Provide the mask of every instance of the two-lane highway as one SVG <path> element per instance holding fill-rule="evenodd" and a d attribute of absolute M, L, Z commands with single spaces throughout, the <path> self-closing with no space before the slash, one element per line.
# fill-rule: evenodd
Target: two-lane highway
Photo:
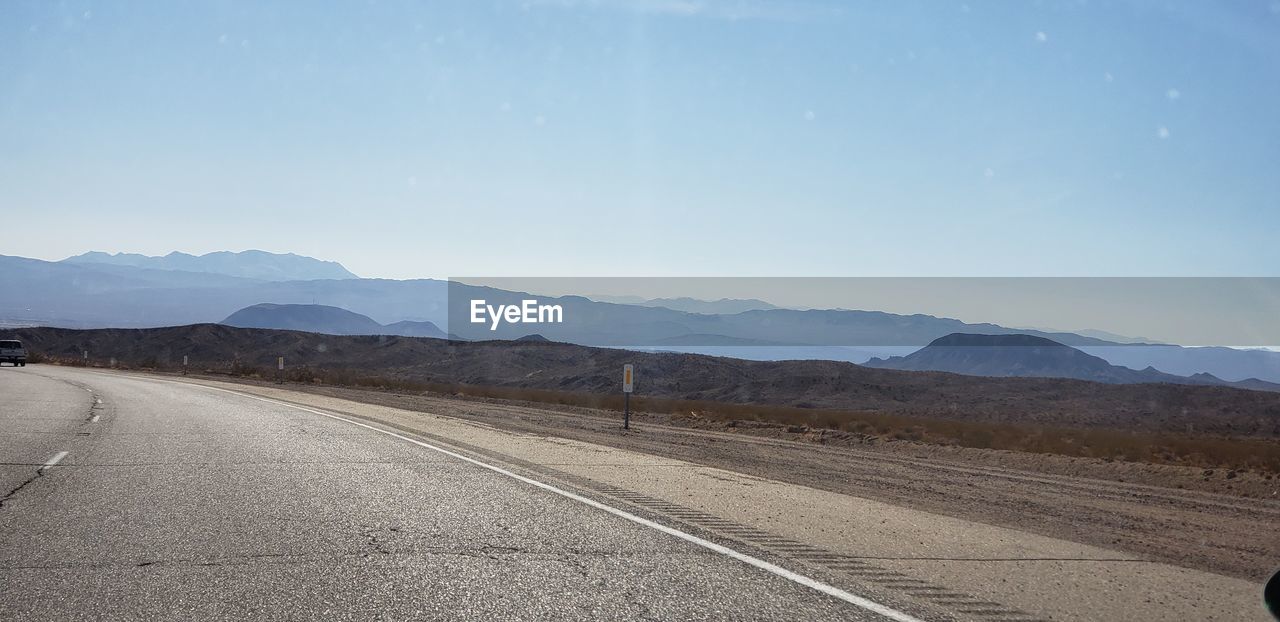
<path fill-rule="evenodd" d="M 911 619 L 909 615 L 727 550 L 717 548 L 505 471 L 380 430 L 280 403 L 190 384 L 70 369 L 34 366 L 0 370 L 0 518 L 0 619 L 272 619 L 291 618 L 366 619 Z"/>

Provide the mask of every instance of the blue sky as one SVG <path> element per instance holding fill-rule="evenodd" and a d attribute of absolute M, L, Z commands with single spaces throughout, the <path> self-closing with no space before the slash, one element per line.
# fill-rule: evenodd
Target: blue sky
<path fill-rule="evenodd" d="M 499 1 L 486 2 L 210 3 L 7 2 L 0 6 L 0 208 L 7 232 L 0 253 L 55 259 L 93 249 L 149 253 L 258 248 L 338 260 L 362 276 L 899 275 L 1277 275 L 1280 259 L 1280 2 L 877 2 L 770 2 L 697 0 Z"/>

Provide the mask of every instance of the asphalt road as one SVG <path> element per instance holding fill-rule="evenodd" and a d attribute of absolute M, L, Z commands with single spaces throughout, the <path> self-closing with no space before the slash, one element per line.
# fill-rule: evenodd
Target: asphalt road
<path fill-rule="evenodd" d="M 200 386 L 80 370 L 33 366 L 0 371 L 0 619 L 762 619 L 910 620 L 909 616 L 841 590 L 656 524 L 638 522 L 622 512 L 386 431 L 278 403 Z"/>

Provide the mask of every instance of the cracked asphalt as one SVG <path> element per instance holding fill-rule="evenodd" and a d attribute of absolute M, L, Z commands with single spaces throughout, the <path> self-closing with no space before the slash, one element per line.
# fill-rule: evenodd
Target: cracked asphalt
<path fill-rule="evenodd" d="M 0 620 L 91 619 L 439 619 L 462 620 L 607 619 L 883 620 L 856 606 L 685 541 L 466 462 L 367 429 L 291 408 L 194 386 L 31 366 L 0 371 Z M 64 450 L 68 454 L 54 467 L 41 466 Z"/>

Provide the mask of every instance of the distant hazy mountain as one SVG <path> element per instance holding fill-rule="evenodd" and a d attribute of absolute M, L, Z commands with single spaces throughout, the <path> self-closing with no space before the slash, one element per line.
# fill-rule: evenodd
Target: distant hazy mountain
<path fill-rule="evenodd" d="M 677 298 L 661 298 L 651 299 L 639 304 L 643 306 L 660 307 L 691 313 L 706 314 L 735 314 L 749 311 L 779 309 L 776 305 L 757 299 L 736 299 L 724 298 L 713 301 L 701 300 L 688 297 L 681 297 Z"/>
<path fill-rule="evenodd" d="M 690 313 L 707 314 L 735 314 L 755 310 L 767 310 L 781 308 L 763 300 L 753 299 L 738 299 L 724 298 L 717 300 L 705 300 L 688 297 L 646 299 L 638 296 L 588 296 L 592 301 L 648 307 L 658 307 Z"/>
<path fill-rule="evenodd" d="M 1113 364 L 1134 368 L 1153 366 L 1168 373 L 1186 376 L 1207 372 L 1220 378 L 1245 381 L 1251 378 L 1259 378 L 1272 382 L 1280 382 L 1280 352 L 1258 349 L 1247 349 L 1223 347 L 1183 347 L 1175 345 L 1130 345 L 1108 346 L 1082 345 L 1077 347 L 1083 351 L 1105 359 Z"/>
<path fill-rule="evenodd" d="M 1070 331 L 1083 336 L 1087 336 L 1123 344 L 1158 344 L 1158 341 L 1144 337 L 1129 337 L 1106 331 L 1095 329 L 1082 329 L 1084 330 Z"/>
<path fill-rule="evenodd" d="M 403 321 L 385 326 L 364 315 L 336 307 L 324 305 L 261 303 L 236 311 L 220 323 L 233 327 L 292 330 L 334 335 L 390 335 L 443 338 L 448 336 L 432 322 Z"/>
<path fill-rule="evenodd" d="M 943 371 L 968 375 L 1008 377 L 1057 377 L 1116 383 L 1142 382 L 1145 378 L 1142 373 L 1128 368 L 1115 366 L 1100 358 L 1046 338 L 1023 334 L 994 335 L 954 333 L 935 340 L 923 348 L 907 356 L 868 360 L 866 366 L 887 369 L 918 371 Z"/>
<path fill-rule="evenodd" d="M 112 327 L 151 327 L 217 322 L 238 310 L 265 301 L 286 304 L 327 304 L 367 315 L 382 323 L 405 320 L 430 321 L 442 326 L 446 320 L 447 282 L 427 279 L 402 281 L 371 279 L 265 281 L 208 273 L 160 270 L 108 264 L 53 262 L 0 255 L 0 310 L 0 320 L 75 328 Z"/>
<path fill-rule="evenodd" d="M 1020 331 L 1029 332 L 1033 331 L 1041 333 L 1067 333 L 1094 338 L 1120 344 L 1130 345 L 1135 344 L 1158 344 L 1162 342 L 1145 337 L 1132 337 L 1101 330 L 1091 329 L 1068 330 L 1033 326 L 1017 327 Z"/>
<path fill-rule="evenodd" d="M 537 297 L 540 303 L 562 306 L 564 323 L 539 325 L 537 331 L 553 341 L 603 346 L 692 345 L 861 346 L 924 346 L 938 337 L 957 332 L 1007 334 L 1020 332 L 990 323 L 971 324 L 959 320 L 920 314 L 904 315 L 873 311 L 835 309 L 831 310 L 760 309 L 728 314 L 705 314 L 674 310 L 666 307 L 600 302 L 579 296 Z M 515 339 L 529 332 L 527 324 L 501 323 L 495 327 L 488 324 L 467 322 L 466 301 L 480 299 L 490 306 L 518 305 L 532 294 L 451 282 L 448 287 L 448 299 L 454 303 L 450 331 L 468 339 Z M 1065 333 L 1043 333 L 1039 335 L 1074 345 L 1117 345 L 1107 341 Z"/>
<path fill-rule="evenodd" d="M 402 336 L 415 337 L 449 338 L 449 336 L 436 325 L 432 322 L 426 321 L 409 321 L 405 320 L 385 325 L 383 334 L 389 334 Z"/>
<path fill-rule="evenodd" d="M 262 303 L 239 310 L 224 319 L 221 323 L 230 326 L 244 328 L 261 328 L 293 330 L 339 335 L 377 334 L 384 329 L 382 325 L 366 316 L 339 308 L 325 305 L 283 304 Z"/>
<path fill-rule="evenodd" d="M 111 254 L 95 251 L 64 259 L 63 262 L 85 264 L 103 264 L 178 271 L 221 274 L 231 276 L 270 281 L 312 280 L 325 279 L 353 279 L 358 277 L 336 262 L 320 260 L 290 253 L 279 254 L 256 250 L 239 252 L 220 251 L 197 256 L 175 251 L 165 256 L 157 257 L 126 253 Z"/>
<path fill-rule="evenodd" d="M 1165 373 L 1151 367 L 1140 370 L 1114 365 L 1101 358 L 1046 338 L 1023 334 L 988 335 L 955 333 L 936 339 L 927 346 L 907 356 L 884 359 L 872 358 L 865 366 L 886 369 L 913 371 L 940 371 L 977 376 L 1067 378 L 1116 384 L 1165 383 L 1228 386 L 1261 390 L 1280 390 L 1280 385 L 1253 379 L 1237 382 L 1227 382 L 1205 372 L 1188 377 Z"/>

